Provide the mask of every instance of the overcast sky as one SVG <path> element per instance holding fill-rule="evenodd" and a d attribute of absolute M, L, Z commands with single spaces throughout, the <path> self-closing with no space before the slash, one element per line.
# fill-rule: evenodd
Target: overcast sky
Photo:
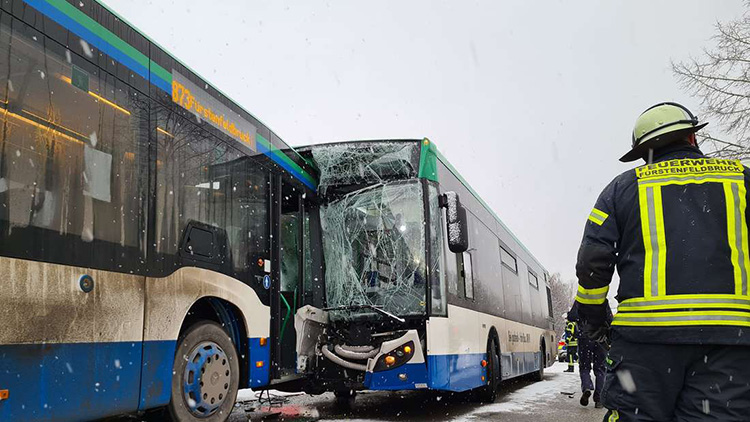
<path fill-rule="evenodd" d="M 698 101 L 679 88 L 669 64 L 699 53 L 711 44 L 715 23 L 739 17 L 744 11 L 743 0 L 603 1 L 313 1 L 162 1 L 104 0 L 110 7 L 247 109 L 293 146 L 352 139 L 429 137 L 548 270 L 573 280 L 575 260 L 584 224 L 598 194 L 614 176 L 632 167 L 617 160 L 628 149 L 633 122 L 640 112 L 657 101 L 673 100 L 698 110 Z"/>

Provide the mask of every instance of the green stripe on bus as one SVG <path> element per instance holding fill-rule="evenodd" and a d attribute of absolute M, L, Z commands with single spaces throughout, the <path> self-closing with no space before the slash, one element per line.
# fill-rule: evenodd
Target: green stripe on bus
<path fill-rule="evenodd" d="M 256 133 L 256 142 L 262 145 L 273 154 L 280 159 L 284 161 L 284 163 L 290 166 L 294 169 L 303 177 L 312 184 L 317 185 L 317 180 L 313 177 L 306 171 L 294 161 L 285 154 L 259 133 Z"/>
<path fill-rule="evenodd" d="M 163 79 L 171 84 L 172 82 L 172 73 L 167 70 L 156 63 L 152 60 L 150 60 L 150 71 L 162 79 Z"/>
<path fill-rule="evenodd" d="M 173 80 L 170 72 L 156 63 L 138 50 L 94 20 L 83 12 L 64 0 L 45 0 L 52 6 L 81 25 L 124 54 L 169 83 Z"/>
<path fill-rule="evenodd" d="M 426 138 L 421 143 L 419 166 L 418 177 L 426 179 L 434 182 L 438 182 L 437 155 L 437 151 L 433 143 Z"/>
<path fill-rule="evenodd" d="M 149 68 L 150 61 L 148 57 L 126 42 L 105 28 L 100 24 L 80 10 L 79 10 L 65 0 L 45 0 L 51 5 L 101 38 L 105 41 L 143 66 Z"/>

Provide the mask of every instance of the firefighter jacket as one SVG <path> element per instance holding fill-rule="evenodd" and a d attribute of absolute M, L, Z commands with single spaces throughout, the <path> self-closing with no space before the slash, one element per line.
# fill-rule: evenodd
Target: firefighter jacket
<path fill-rule="evenodd" d="M 571 322 L 567 322 L 565 330 L 565 341 L 567 346 L 578 346 L 578 330 L 577 323 L 573 321 L 569 321 Z"/>
<path fill-rule="evenodd" d="M 611 328 L 629 340 L 637 342 L 690 344 L 733 344 L 750 345 L 750 296 L 748 292 L 748 188 L 750 173 L 738 160 L 706 158 L 696 147 L 676 146 L 659 152 L 653 163 L 630 170 L 615 178 L 602 192 L 588 218 L 578 256 L 576 271 L 579 283 L 576 299 L 581 316 L 594 325 L 605 325 L 607 296 L 615 266 L 621 278 L 616 298 L 619 303 Z"/>

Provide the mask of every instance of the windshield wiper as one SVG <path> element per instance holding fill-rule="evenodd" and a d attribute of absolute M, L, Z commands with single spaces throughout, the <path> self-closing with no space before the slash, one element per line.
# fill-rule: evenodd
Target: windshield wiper
<path fill-rule="evenodd" d="M 322 309 L 325 311 L 356 310 L 363 309 L 371 309 L 382 315 L 386 316 L 397 321 L 397 322 L 404 323 L 406 322 L 406 320 L 382 309 L 382 306 L 377 306 L 370 304 L 363 304 L 359 305 L 350 305 L 337 307 L 327 308 Z"/>

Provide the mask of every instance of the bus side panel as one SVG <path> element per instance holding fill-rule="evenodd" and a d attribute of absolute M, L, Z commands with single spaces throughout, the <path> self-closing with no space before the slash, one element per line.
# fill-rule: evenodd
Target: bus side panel
<path fill-rule="evenodd" d="M 270 329 L 270 307 L 263 305 L 255 291 L 245 284 L 231 277 L 209 270 L 192 267 L 182 267 L 166 278 L 146 278 L 146 312 L 144 332 L 144 359 L 139 410 L 166 405 L 169 401 L 171 390 L 171 379 L 177 341 L 182 324 L 189 309 L 199 299 L 205 297 L 215 297 L 226 300 L 236 306 L 242 313 L 248 337 L 251 387 L 267 385 L 269 381 L 270 353 L 270 341 L 264 346 L 260 346 L 260 339 L 269 337 Z M 264 362 L 260 368 L 255 365 L 258 361 Z M 245 355 L 246 351 L 238 350 L 240 356 Z"/>
<path fill-rule="evenodd" d="M 525 324 L 487 315 L 486 317 L 486 324 L 492 324 L 496 327 L 500 339 L 501 349 L 501 367 L 502 379 L 507 379 L 533 372 L 539 369 L 541 363 L 540 342 L 540 338 L 545 335 L 545 330 Z"/>
<path fill-rule="evenodd" d="M 431 317 L 427 325 L 428 365 L 429 379 L 428 386 L 433 389 L 452 391 L 465 391 L 481 386 L 485 381 L 481 378 L 486 377 L 486 369 L 480 364 L 486 357 L 486 338 L 480 341 L 479 336 L 480 329 L 477 312 L 454 306 L 448 305 L 448 318 L 436 317 Z"/>
<path fill-rule="evenodd" d="M 454 391 L 463 391 L 482 386 L 485 381 L 481 378 L 486 376 L 486 371 L 481 365 L 481 361 L 486 358 L 486 349 L 490 331 L 494 326 L 500 342 L 502 379 L 507 379 L 537 371 L 541 363 L 540 338 L 550 338 L 550 331 L 448 304 L 448 318 L 431 317 L 427 325 L 428 369 L 429 378 L 428 385 L 431 389 Z"/>
<path fill-rule="evenodd" d="M 7 306 L 0 306 L 0 389 L 9 389 L 9 398 L 0 402 L 0 421 L 66 420 L 91 419 L 133 410 L 137 407 L 140 373 L 143 312 L 144 277 L 8 258 L 0 258 L 0 302 Z M 84 274 L 91 276 L 94 283 L 90 293 L 83 292 L 79 279 Z"/>

